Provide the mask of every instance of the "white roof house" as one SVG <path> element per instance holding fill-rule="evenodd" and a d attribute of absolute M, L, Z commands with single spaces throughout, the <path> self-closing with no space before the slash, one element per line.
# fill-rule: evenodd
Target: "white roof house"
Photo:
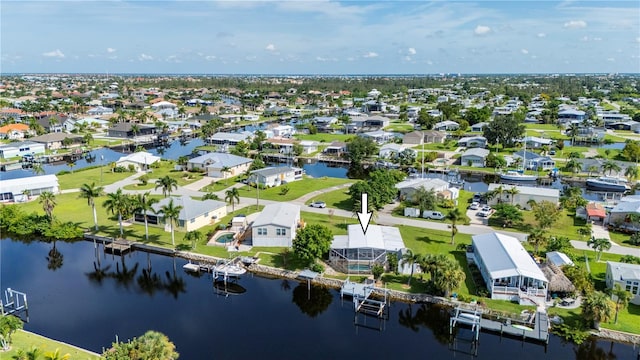
<path fill-rule="evenodd" d="M 563 266 L 567 265 L 572 266 L 574 265 L 573 261 L 565 254 L 561 252 L 554 251 L 552 252 L 548 252 L 546 255 L 546 260 L 550 263 L 557 266 Z"/>
<path fill-rule="evenodd" d="M 251 225 L 252 229 L 252 240 L 253 246 L 286 246 L 290 247 L 295 236 L 300 218 L 300 206 L 288 203 L 281 202 L 266 205 L 258 216 Z"/>
<path fill-rule="evenodd" d="M 640 305 L 640 265 L 607 261 L 606 277 L 605 281 L 606 281 L 607 288 L 612 289 L 617 283 L 623 289 L 631 293 L 632 295 L 630 302 L 637 305 Z"/>
<path fill-rule="evenodd" d="M 528 300 L 533 301 L 545 299 L 548 281 L 544 274 L 538 265 L 524 248 L 518 239 L 514 237 L 494 232 L 472 236 L 473 260 L 478 266 L 493 299 L 514 300 Z"/>
<path fill-rule="evenodd" d="M 414 192 L 421 187 L 428 191 L 433 190 L 437 194 L 449 189 L 449 182 L 440 179 L 426 178 L 420 178 L 418 179 L 409 179 L 396 184 L 395 186 L 397 190 L 398 189 L 400 196 L 410 200 Z"/>
<path fill-rule="evenodd" d="M 138 170 L 144 170 L 148 168 L 152 164 L 160 160 L 161 158 L 150 153 L 142 151 L 144 152 L 135 152 L 131 154 L 121 157 L 116 162 L 116 166 L 121 166 L 128 167 L 131 163 Z"/>
<path fill-rule="evenodd" d="M 6 180 L 0 180 L 0 202 L 13 201 L 19 202 L 27 200 L 23 192 L 27 190 L 30 196 L 36 196 L 43 192 L 47 192 L 58 193 L 59 189 L 58 179 L 56 175 L 41 175 L 23 178 Z"/>
<path fill-rule="evenodd" d="M 494 205 L 502 202 L 514 205 L 520 205 L 524 210 L 528 210 L 532 207 L 528 203 L 531 199 L 537 202 L 548 201 L 558 205 L 560 197 L 560 191 L 557 189 L 553 189 L 541 187 L 518 186 L 499 184 L 489 184 L 488 191 L 493 191 L 501 187 L 505 190 L 508 190 L 514 187 L 516 188 L 517 192 L 513 197 L 513 202 L 510 195 L 505 191 L 502 195 L 498 195 L 489 201 L 489 205 Z"/>

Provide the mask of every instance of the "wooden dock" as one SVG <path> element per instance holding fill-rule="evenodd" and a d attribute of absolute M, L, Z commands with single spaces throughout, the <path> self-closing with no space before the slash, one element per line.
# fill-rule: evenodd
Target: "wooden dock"
<path fill-rule="evenodd" d="M 118 239 L 104 245 L 104 251 L 116 255 L 122 255 L 127 253 L 131 251 L 133 246 L 134 242 L 122 239 Z"/>
<path fill-rule="evenodd" d="M 385 318 L 388 314 L 388 308 L 387 293 L 386 289 L 376 289 L 374 283 L 355 283 L 347 279 L 343 284 L 340 292 L 341 298 L 345 296 L 351 296 L 353 300 L 355 312 L 380 318 Z M 375 289 L 384 293 L 384 300 L 378 300 L 371 298 L 371 296 Z"/>

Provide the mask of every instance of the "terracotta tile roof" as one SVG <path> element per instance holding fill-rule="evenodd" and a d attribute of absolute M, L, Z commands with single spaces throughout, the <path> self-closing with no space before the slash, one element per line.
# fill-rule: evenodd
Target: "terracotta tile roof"
<path fill-rule="evenodd" d="M 586 209 L 588 217 L 598 217 L 602 218 L 606 217 L 606 212 L 604 208 L 601 204 L 595 203 L 591 203 L 587 204 Z"/>
<path fill-rule="evenodd" d="M 0 133 L 7 133 L 14 130 L 17 131 L 24 131 L 22 132 L 29 130 L 29 126 L 24 124 L 9 124 L 4 126 L 0 127 Z"/>

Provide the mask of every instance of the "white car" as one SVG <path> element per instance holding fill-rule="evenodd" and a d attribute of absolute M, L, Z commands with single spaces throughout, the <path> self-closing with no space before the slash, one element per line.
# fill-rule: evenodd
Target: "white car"
<path fill-rule="evenodd" d="M 470 206 L 469 207 L 470 210 L 478 210 L 480 206 L 481 205 L 477 202 L 472 202 Z"/>
<path fill-rule="evenodd" d="M 485 218 L 488 218 L 490 216 L 490 212 L 488 211 L 482 210 L 477 213 L 477 216 Z"/>
<path fill-rule="evenodd" d="M 322 201 L 315 201 L 310 204 L 311 207 L 320 208 L 324 208 L 326 207 L 326 203 Z"/>
<path fill-rule="evenodd" d="M 486 205 L 484 206 L 483 206 L 481 210 L 487 212 L 491 212 L 491 210 L 492 210 L 490 206 Z"/>

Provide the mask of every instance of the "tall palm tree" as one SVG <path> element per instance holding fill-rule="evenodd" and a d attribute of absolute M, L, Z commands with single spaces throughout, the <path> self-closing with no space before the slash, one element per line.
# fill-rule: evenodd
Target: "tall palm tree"
<path fill-rule="evenodd" d="M 630 292 L 624 289 L 618 284 L 616 283 L 612 292 L 612 296 L 615 296 L 615 324 L 617 324 L 619 310 L 626 308 L 626 307 L 633 296 Z"/>
<path fill-rule="evenodd" d="M 161 207 L 158 212 L 164 215 L 165 222 L 169 222 L 171 234 L 172 244 L 175 248 L 174 224 L 179 218 L 180 212 L 183 208 L 183 206 L 175 205 L 172 197 L 168 204 Z"/>
<path fill-rule="evenodd" d="M 86 183 L 81 186 L 80 191 L 79 198 L 83 198 L 87 199 L 88 205 L 91 206 L 94 220 L 95 230 L 98 231 L 97 212 L 96 213 L 95 200 L 96 198 L 102 196 L 104 192 L 104 187 L 95 185 L 95 182 L 89 184 Z"/>
<path fill-rule="evenodd" d="M 56 195 L 49 191 L 44 191 L 46 192 L 42 192 L 39 196 L 39 203 L 42 204 L 44 210 L 46 214 L 50 221 L 51 223 L 53 220 L 53 211 L 56 205 L 57 205 L 55 197 L 55 196 Z"/>
<path fill-rule="evenodd" d="M 405 252 L 400 260 L 400 264 L 403 266 L 406 265 L 410 266 L 411 270 L 407 285 L 410 285 L 411 280 L 414 273 L 414 270 L 415 264 L 420 262 L 421 260 L 421 255 L 414 253 L 411 249 L 407 249 L 407 251 Z"/>
<path fill-rule="evenodd" d="M 520 191 L 514 186 L 504 191 L 510 196 L 510 202 L 512 206 L 513 204 L 515 195 L 519 193 Z"/>
<path fill-rule="evenodd" d="M 192 231 L 189 231 L 185 234 L 184 239 L 186 241 L 191 241 L 192 245 L 190 248 L 195 249 L 197 243 L 203 239 L 204 235 L 200 231 L 196 230 Z"/>
<path fill-rule="evenodd" d="M 178 185 L 177 184 L 177 180 L 173 178 L 168 175 L 166 175 L 156 181 L 155 189 L 162 188 L 163 195 L 166 197 L 171 195 L 171 191 L 175 189 L 177 190 Z"/>
<path fill-rule="evenodd" d="M 576 173 L 580 172 L 580 171 L 582 168 L 582 163 L 576 159 L 575 158 L 571 158 L 565 165 L 565 169 L 570 172 L 575 174 Z"/>
<path fill-rule="evenodd" d="M 43 167 L 40 163 L 34 163 L 32 167 L 32 171 L 34 174 L 35 175 L 42 175 L 46 172 L 45 171 Z"/>
<path fill-rule="evenodd" d="M 602 168 L 604 172 L 608 171 L 610 176 L 613 171 L 615 171 L 617 173 L 621 171 L 621 167 L 616 163 L 610 160 L 607 160 L 602 166 Z"/>
<path fill-rule="evenodd" d="M 635 165 L 629 165 L 625 170 L 625 171 L 624 175 L 628 178 L 632 180 L 636 180 L 637 179 L 639 174 L 638 167 Z"/>
<path fill-rule="evenodd" d="M 420 186 L 420 187 L 416 189 L 412 195 L 412 201 L 417 204 L 421 215 L 425 210 L 434 208 L 437 201 L 437 197 L 433 189 L 426 190 L 424 186 Z"/>
<path fill-rule="evenodd" d="M 597 252 L 597 256 L 596 261 L 599 262 L 602 254 L 604 251 L 610 249 L 612 245 L 610 240 L 605 238 L 597 238 L 593 237 L 587 241 L 587 245 L 592 248 Z"/>
<path fill-rule="evenodd" d="M 136 124 L 132 124 L 131 126 L 131 130 L 133 133 L 134 138 L 136 137 L 140 130 L 140 127 Z"/>
<path fill-rule="evenodd" d="M 438 270 L 438 275 L 433 281 L 438 288 L 444 292 L 444 296 L 448 297 L 451 291 L 459 286 L 459 284 L 465 280 L 466 276 L 463 270 L 459 264 L 449 259 L 446 259 L 449 261 L 443 262 Z"/>
<path fill-rule="evenodd" d="M 457 223 L 463 220 L 463 216 L 460 211 L 459 208 L 454 208 L 454 209 L 448 212 L 446 216 L 446 219 L 451 222 L 451 245 L 455 245 L 455 235 L 456 235 L 458 231 L 457 227 Z"/>
<path fill-rule="evenodd" d="M 545 246 L 548 240 L 546 236 L 544 229 L 538 228 L 534 228 L 528 236 L 527 238 L 527 242 L 533 246 L 534 246 L 534 250 L 535 254 L 538 254 L 539 248 L 541 246 Z"/>
<path fill-rule="evenodd" d="M 566 134 L 571 137 L 571 143 L 573 147 L 575 140 L 575 139 L 579 132 L 579 129 L 580 127 L 578 123 L 573 123 L 569 125 L 566 131 Z"/>
<path fill-rule="evenodd" d="M 587 170 L 589 175 L 590 178 L 594 172 L 595 173 L 597 174 L 600 173 L 600 167 L 597 165 L 590 165 Z"/>
<path fill-rule="evenodd" d="M 223 177 L 225 180 L 225 185 L 227 185 L 227 175 L 231 168 L 227 166 L 223 166 L 220 171 L 223 175 Z"/>
<path fill-rule="evenodd" d="M 598 291 L 595 291 L 588 294 L 582 301 L 582 314 L 584 318 L 593 321 L 594 327 L 598 330 L 600 326 L 600 322 L 604 321 L 608 321 L 611 317 L 615 306 L 606 294 Z"/>
<path fill-rule="evenodd" d="M 225 192 L 225 200 L 226 202 L 231 204 L 232 206 L 232 211 L 235 211 L 235 203 L 239 203 L 240 199 L 240 195 L 238 189 L 234 187 Z"/>
<path fill-rule="evenodd" d="M 153 205 L 159 202 L 159 200 L 150 196 L 150 192 L 147 192 L 143 194 L 137 194 L 135 204 L 135 210 L 142 213 L 144 218 L 145 228 L 145 238 L 148 242 L 149 239 L 148 224 L 148 217 L 147 212 L 154 212 Z"/>
<path fill-rule="evenodd" d="M 103 203 L 103 207 L 104 207 L 113 214 L 118 214 L 118 219 L 120 232 L 120 236 L 124 235 L 123 234 L 123 230 L 122 219 L 124 214 L 126 214 L 129 207 L 130 200 L 128 196 L 122 192 L 121 187 L 114 193 L 107 193 L 107 200 Z"/>

